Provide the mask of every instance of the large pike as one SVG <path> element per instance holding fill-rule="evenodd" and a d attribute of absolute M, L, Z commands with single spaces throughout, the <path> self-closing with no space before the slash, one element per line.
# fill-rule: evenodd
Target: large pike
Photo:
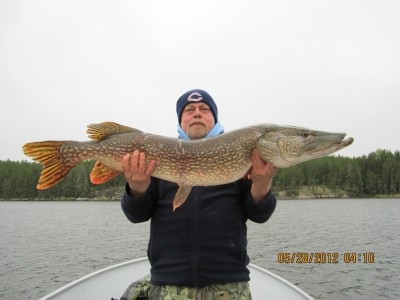
<path fill-rule="evenodd" d="M 272 163 L 275 167 L 286 168 L 302 162 L 331 154 L 353 143 L 353 138 L 345 139 L 346 133 L 331 133 L 290 126 L 282 126 L 271 124 L 262 124 L 236 130 L 211 138 L 189 141 L 145 133 L 139 130 L 110 122 L 89 125 L 87 131 L 92 141 L 79 142 L 75 141 L 48 141 L 28 143 L 23 146 L 24 153 L 44 165 L 37 187 L 39 189 L 47 189 L 58 183 L 71 169 L 83 160 L 98 160 L 90 174 L 91 183 L 101 184 L 113 178 L 122 172 L 121 161 L 123 156 L 136 150 L 145 152 L 147 166 L 151 160 L 156 160 L 156 166 L 152 176 L 177 183 L 179 187 L 173 203 L 174 209 L 183 204 L 191 190 L 192 186 L 205 186 L 226 184 L 242 178 L 251 166 L 251 156 L 253 151 L 259 154 L 264 160 Z"/>

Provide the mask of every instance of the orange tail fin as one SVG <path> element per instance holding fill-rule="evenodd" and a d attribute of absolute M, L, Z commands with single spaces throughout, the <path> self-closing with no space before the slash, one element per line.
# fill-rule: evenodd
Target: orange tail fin
<path fill-rule="evenodd" d="M 37 184 L 37 189 L 47 189 L 53 186 L 63 179 L 70 170 L 81 161 L 78 159 L 64 158 L 61 150 L 62 146 L 67 142 L 63 141 L 45 141 L 43 142 L 38 142 L 28 143 L 23 146 L 23 150 L 25 154 L 30 157 L 34 160 L 43 164 L 44 166 L 40 176 L 38 186 Z"/>

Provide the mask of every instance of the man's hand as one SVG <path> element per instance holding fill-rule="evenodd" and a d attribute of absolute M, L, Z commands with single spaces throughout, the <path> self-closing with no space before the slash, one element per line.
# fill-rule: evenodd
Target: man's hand
<path fill-rule="evenodd" d="M 252 158 L 252 167 L 250 177 L 253 183 L 252 182 L 251 192 L 253 197 L 255 201 L 259 201 L 263 199 L 268 193 L 272 186 L 272 180 L 274 176 L 278 171 L 278 169 L 270 163 L 265 161 L 257 154 L 253 151 Z"/>
<path fill-rule="evenodd" d="M 156 162 L 152 159 L 147 169 L 145 163 L 145 153 L 137 150 L 130 154 L 126 154 L 123 158 L 121 162 L 122 169 L 124 173 L 125 178 L 129 185 L 132 195 L 136 197 L 144 194 L 147 190 L 151 182 L 151 175 L 155 168 Z"/>

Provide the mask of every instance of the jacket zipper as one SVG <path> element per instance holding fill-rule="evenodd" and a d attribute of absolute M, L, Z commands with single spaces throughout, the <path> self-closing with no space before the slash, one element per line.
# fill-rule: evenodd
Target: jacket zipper
<path fill-rule="evenodd" d="M 198 276 L 197 275 L 197 264 L 198 266 L 197 257 L 197 216 L 196 212 L 198 193 L 198 189 L 196 186 L 194 189 L 195 191 L 193 209 L 193 251 L 192 255 L 193 263 L 193 272 L 192 277 L 194 286 L 197 287 Z"/>

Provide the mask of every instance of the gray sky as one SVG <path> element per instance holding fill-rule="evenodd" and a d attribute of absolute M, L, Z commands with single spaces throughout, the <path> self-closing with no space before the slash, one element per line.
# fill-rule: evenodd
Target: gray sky
<path fill-rule="evenodd" d="M 193 88 L 206 89 L 213 97 L 219 106 L 219 118 L 227 131 L 259 123 L 287 124 L 334 132 L 344 132 L 355 138 L 354 145 L 337 153 L 346 156 L 366 155 L 378 149 L 399 150 L 400 66 L 400 1 L 370 1 L 366 0 L 324 1 L 210 0 L 74 1 L 33 1 L 1 0 L 0 5 L 0 123 L 2 130 L 0 160 L 27 160 L 20 147 L 27 142 L 45 140 L 87 140 L 86 125 L 93 123 L 112 121 L 148 132 L 169 136 L 176 136 L 176 123 L 175 102 L 180 95 Z"/>

